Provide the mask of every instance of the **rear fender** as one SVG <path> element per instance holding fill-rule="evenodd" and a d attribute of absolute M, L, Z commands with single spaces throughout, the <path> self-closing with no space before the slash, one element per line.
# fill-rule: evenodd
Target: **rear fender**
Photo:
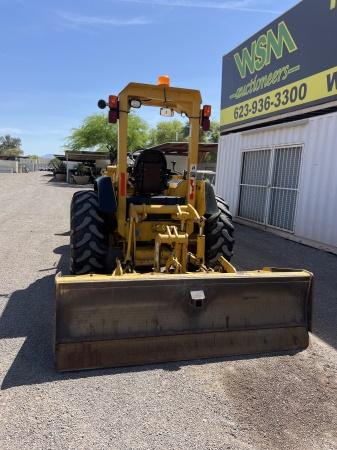
<path fill-rule="evenodd" d="M 206 210 L 205 212 L 206 216 L 211 216 L 215 214 L 219 214 L 219 210 L 216 199 L 213 187 L 212 186 L 209 182 L 205 182 L 205 196 Z"/>
<path fill-rule="evenodd" d="M 101 176 L 95 180 L 94 185 L 94 189 L 98 195 L 99 207 L 102 213 L 117 213 L 117 202 L 115 193 L 114 188 L 112 184 L 111 178 L 108 176 Z"/>

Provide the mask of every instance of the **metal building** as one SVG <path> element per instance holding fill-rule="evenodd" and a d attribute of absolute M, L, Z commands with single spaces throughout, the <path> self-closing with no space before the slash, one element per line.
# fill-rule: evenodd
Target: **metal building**
<path fill-rule="evenodd" d="M 218 154 L 216 191 L 228 201 L 237 221 L 262 227 L 285 235 L 298 241 L 337 253 L 337 112 L 325 115 L 226 135 L 220 139 Z"/>
<path fill-rule="evenodd" d="M 292 9 L 257 33 L 223 58 L 223 73 L 221 107 L 221 134 L 218 153 L 216 189 L 218 193 L 228 201 L 233 212 L 235 220 L 273 231 L 292 239 L 337 253 L 337 41 L 336 37 L 337 3 L 329 1 L 303 0 Z M 315 28 L 315 33 L 308 34 L 307 30 Z"/>

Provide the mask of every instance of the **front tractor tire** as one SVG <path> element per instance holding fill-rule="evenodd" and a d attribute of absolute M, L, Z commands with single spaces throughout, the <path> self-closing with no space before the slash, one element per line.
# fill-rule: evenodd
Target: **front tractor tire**
<path fill-rule="evenodd" d="M 207 266 L 216 270 L 221 270 L 218 260 L 222 255 L 228 262 L 233 255 L 234 237 L 234 226 L 232 220 L 232 216 L 229 210 L 228 204 L 220 197 L 216 196 L 216 200 L 218 208 L 218 213 L 213 214 L 207 219 L 205 227 L 206 255 L 206 262 Z"/>
<path fill-rule="evenodd" d="M 106 273 L 106 261 L 108 250 L 108 240 L 105 221 L 99 209 L 99 205 L 97 193 L 93 191 L 79 191 L 74 194 L 71 204 L 71 209 L 70 216 L 71 221 L 70 230 L 70 271 L 72 275 L 79 275 L 93 273 Z"/>

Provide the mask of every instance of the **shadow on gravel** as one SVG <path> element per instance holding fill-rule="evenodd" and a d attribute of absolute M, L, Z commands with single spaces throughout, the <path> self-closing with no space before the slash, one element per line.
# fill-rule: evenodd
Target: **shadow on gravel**
<path fill-rule="evenodd" d="M 38 280 L 25 289 L 14 292 L 10 297 L 6 307 L 0 319 L 0 338 L 12 338 L 25 337 L 25 340 L 3 381 L 1 388 L 6 389 L 15 386 L 46 382 L 56 378 L 52 374 L 53 361 L 52 346 L 53 320 L 54 278 L 54 273 Z M 55 248 L 54 253 L 61 255 L 57 270 L 65 270 L 67 265 L 68 246 Z M 41 269 L 41 272 L 55 270 L 55 266 L 51 268 Z"/>
<path fill-rule="evenodd" d="M 53 178 L 48 181 L 47 185 L 51 185 L 57 187 L 69 188 L 74 189 L 79 189 L 77 190 L 84 189 L 93 189 L 93 184 L 88 184 L 82 185 L 78 184 L 74 184 L 61 181 L 56 181 L 55 178 Z"/>
<path fill-rule="evenodd" d="M 144 366 L 62 373 L 57 373 L 54 368 L 53 355 L 54 273 L 38 280 L 25 289 L 14 292 L 11 296 L 0 320 L 0 338 L 15 338 L 24 337 L 25 341 L 4 378 L 1 389 L 6 389 L 17 386 L 91 377 L 154 370 L 176 371 L 187 365 L 202 365 L 215 362 L 252 359 L 269 356 L 274 357 L 281 354 L 258 355 L 223 358 L 219 359 L 177 362 Z M 266 265 L 297 267 L 303 267 L 313 271 L 316 276 L 314 322 L 314 332 L 329 344 L 337 349 L 337 278 L 336 274 L 337 260 L 336 256 L 282 239 L 276 236 L 243 227 L 238 227 L 237 240 L 242 245 L 238 246 L 235 264 L 242 269 L 262 267 Z M 68 264 L 68 246 L 55 248 L 54 253 L 61 255 L 57 270 L 66 273 Z M 40 271 L 54 270 L 56 268 L 47 268 Z"/>
<path fill-rule="evenodd" d="M 58 236 L 70 236 L 70 231 L 66 231 L 68 232 L 60 233 L 56 233 L 53 235 Z"/>

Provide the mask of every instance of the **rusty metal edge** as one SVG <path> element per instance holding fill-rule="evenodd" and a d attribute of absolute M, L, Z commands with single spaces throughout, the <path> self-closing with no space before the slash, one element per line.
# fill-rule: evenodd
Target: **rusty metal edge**
<path fill-rule="evenodd" d="M 304 350 L 309 344 L 309 333 L 305 327 L 297 327 L 293 328 L 286 328 L 255 330 L 246 330 L 226 332 L 203 333 L 172 336 L 121 339 L 75 343 L 57 344 L 55 350 L 55 363 L 57 371 L 70 371 L 114 367 L 133 366 L 178 361 L 218 358 L 240 355 L 252 355 L 262 353 L 269 353 Z"/>

